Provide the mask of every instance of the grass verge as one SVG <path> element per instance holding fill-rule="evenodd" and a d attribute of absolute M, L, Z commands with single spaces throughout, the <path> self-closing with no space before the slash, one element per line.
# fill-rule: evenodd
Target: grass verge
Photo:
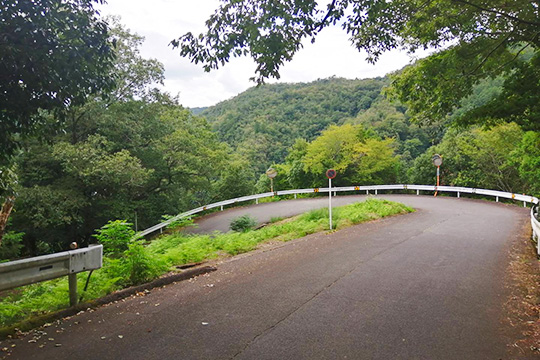
<path fill-rule="evenodd" d="M 260 244 L 267 241 L 287 241 L 318 232 L 328 230 L 328 209 L 324 208 L 305 213 L 290 219 L 276 222 L 260 229 L 242 232 L 217 233 L 210 235 L 190 235 L 182 233 L 176 233 L 165 235 L 144 246 L 131 247 L 126 258 L 104 258 L 103 268 L 93 272 L 87 291 L 83 292 L 88 274 L 84 273 L 78 275 L 78 286 L 83 301 L 99 298 L 119 289 L 149 281 L 171 271 L 175 266 L 235 255 L 253 250 Z M 0 327 L 6 327 L 33 317 L 56 311 L 69 306 L 67 278 L 61 278 L 16 289 L 5 294 L 0 300 Z M 392 215 L 407 213 L 415 210 L 402 204 L 380 199 L 369 198 L 364 201 L 333 209 L 334 228 L 339 229 L 352 225 Z"/>

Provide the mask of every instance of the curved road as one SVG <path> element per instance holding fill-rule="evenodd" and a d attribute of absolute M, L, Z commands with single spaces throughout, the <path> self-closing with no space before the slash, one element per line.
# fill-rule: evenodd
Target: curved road
<path fill-rule="evenodd" d="M 508 295 L 503 281 L 508 261 L 507 253 L 515 238 L 528 222 L 528 210 L 519 207 L 474 200 L 423 196 L 387 195 L 381 197 L 405 203 L 416 208 L 417 212 L 351 227 L 331 234 L 316 234 L 280 245 L 266 246 L 255 252 L 218 262 L 216 272 L 166 287 L 76 316 L 47 328 L 37 342 L 29 342 L 35 334 L 16 341 L 10 359 L 434 359 L 508 359 L 507 346 L 518 335 L 504 319 L 503 305 Z M 310 199 L 257 205 L 216 214 L 201 220 L 199 231 L 224 228 L 232 218 L 247 212 L 265 222 L 284 208 L 288 215 L 326 205 L 326 199 Z M 357 201 L 362 196 L 337 197 L 335 204 Z"/>

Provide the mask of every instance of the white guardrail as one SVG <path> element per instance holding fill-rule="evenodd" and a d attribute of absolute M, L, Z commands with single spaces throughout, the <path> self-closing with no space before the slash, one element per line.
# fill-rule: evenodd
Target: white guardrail
<path fill-rule="evenodd" d="M 360 186 L 332 187 L 331 191 L 336 192 L 346 192 L 365 191 L 368 195 L 371 190 L 375 194 L 382 190 L 416 190 L 418 196 L 421 191 L 435 191 L 456 193 L 458 199 L 462 193 L 483 195 L 495 197 L 497 202 L 501 198 L 510 199 L 523 202 L 526 207 L 526 203 L 539 204 L 539 199 L 532 196 L 499 191 L 464 187 L 443 186 L 421 185 L 395 184 L 397 185 L 378 185 Z M 163 222 L 153 226 L 138 233 L 139 236 L 144 236 L 165 228 L 172 223 L 183 218 L 211 209 L 220 207 L 223 211 L 223 206 L 254 200 L 258 203 L 258 199 L 276 196 L 315 193 L 324 193 L 329 191 L 328 187 L 324 188 L 313 188 L 286 190 L 256 194 L 218 202 L 199 207 L 177 215 Z M 535 230 L 535 236 L 540 236 L 540 224 L 534 217 L 531 211 L 531 221 Z"/>
<path fill-rule="evenodd" d="M 538 217 L 540 210 L 539 206 L 537 205 L 532 207 L 531 210 L 531 224 L 533 232 L 533 239 L 536 243 L 538 254 L 539 256 L 540 254 L 540 222 L 538 221 Z"/>

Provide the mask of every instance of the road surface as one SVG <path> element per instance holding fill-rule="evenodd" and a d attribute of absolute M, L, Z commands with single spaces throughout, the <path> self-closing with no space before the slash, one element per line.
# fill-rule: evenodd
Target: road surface
<path fill-rule="evenodd" d="M 416 208 L 417 212 L 359 225 L 329 234 L 315 234 L 277 246 L 266 246 L 255 252 L 218 262 L 216 272 L 166 287 L 76 316 L 44 329 L 47 334 L 34 333 L 16 342 L 9 359 L 364 359 L 508 359 L 507 346 L 517 334 L 504 319 L 503 305 L 508 296 L 503 282 L 512 240 L 528 221 L 528 210 L 519 207 L 474 200 L 420 196 L 390 195 L 381 197 L 402 202 Z M 215 214 L 201 223 L 201 227 L 218 228 L 229 222 L 220 217 L 237 217 L 243 210 L 255 216 L 278 216 L 281 208 L 291 213 L 326 204 L 322 198 L 265 204 Z M 336 203 L 357 201 L 359 197 L 337 197 Z"/>

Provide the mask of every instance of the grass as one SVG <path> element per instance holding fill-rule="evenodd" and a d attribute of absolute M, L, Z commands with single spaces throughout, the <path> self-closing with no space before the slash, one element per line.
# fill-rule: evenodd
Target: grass
<path fill-rule="evenodd" d="M 103 268 L 93 272 L 88 289 L 82 296 L 82 301 L 99 298 L 119 289 L 134 284 L 128 280 L 133 278 L 134 268 L 144 275 L 137 277 L 138 282 L 148 281 L 170 271 L 176 265 L 199 262 L 225 256 L 232 256 L 253 250 L 261 243 L 269 241 L 287 241 L 329 229 L 327 207 L 305 213 L 290 219 L 273 218 L 271 224 L 258 230 L 242 232 L 217 233 L 210 235 L 190 235 L 179 232 L 165 235 L 154 240 L 145 246 L 132 249 L 132 256 L 138 258 L 139 262 L 118 258 L 104 258 Z M 23 287 L 9 293 L 0 300 L 0 326 L 6 327 L 34 316 L 56 311 L 69 306 L 67 277 L 57 279 Z M 335 230 L 352 225 L 392 215 L 407 213 L 414 211 L 409 206 L 389 201 L 370 198 L 364 201 L 333 209 L 333 221 Z M 87 273 L 78 275 L 78 287 L 81 294 L 86 281 Z"/>
<path fill-rule="evenodd" d="M 271 223 L 275 223 L 283 220 L 286 218 L 279 216 L 275 217 L 271 217 L 270 222 Z"/>

